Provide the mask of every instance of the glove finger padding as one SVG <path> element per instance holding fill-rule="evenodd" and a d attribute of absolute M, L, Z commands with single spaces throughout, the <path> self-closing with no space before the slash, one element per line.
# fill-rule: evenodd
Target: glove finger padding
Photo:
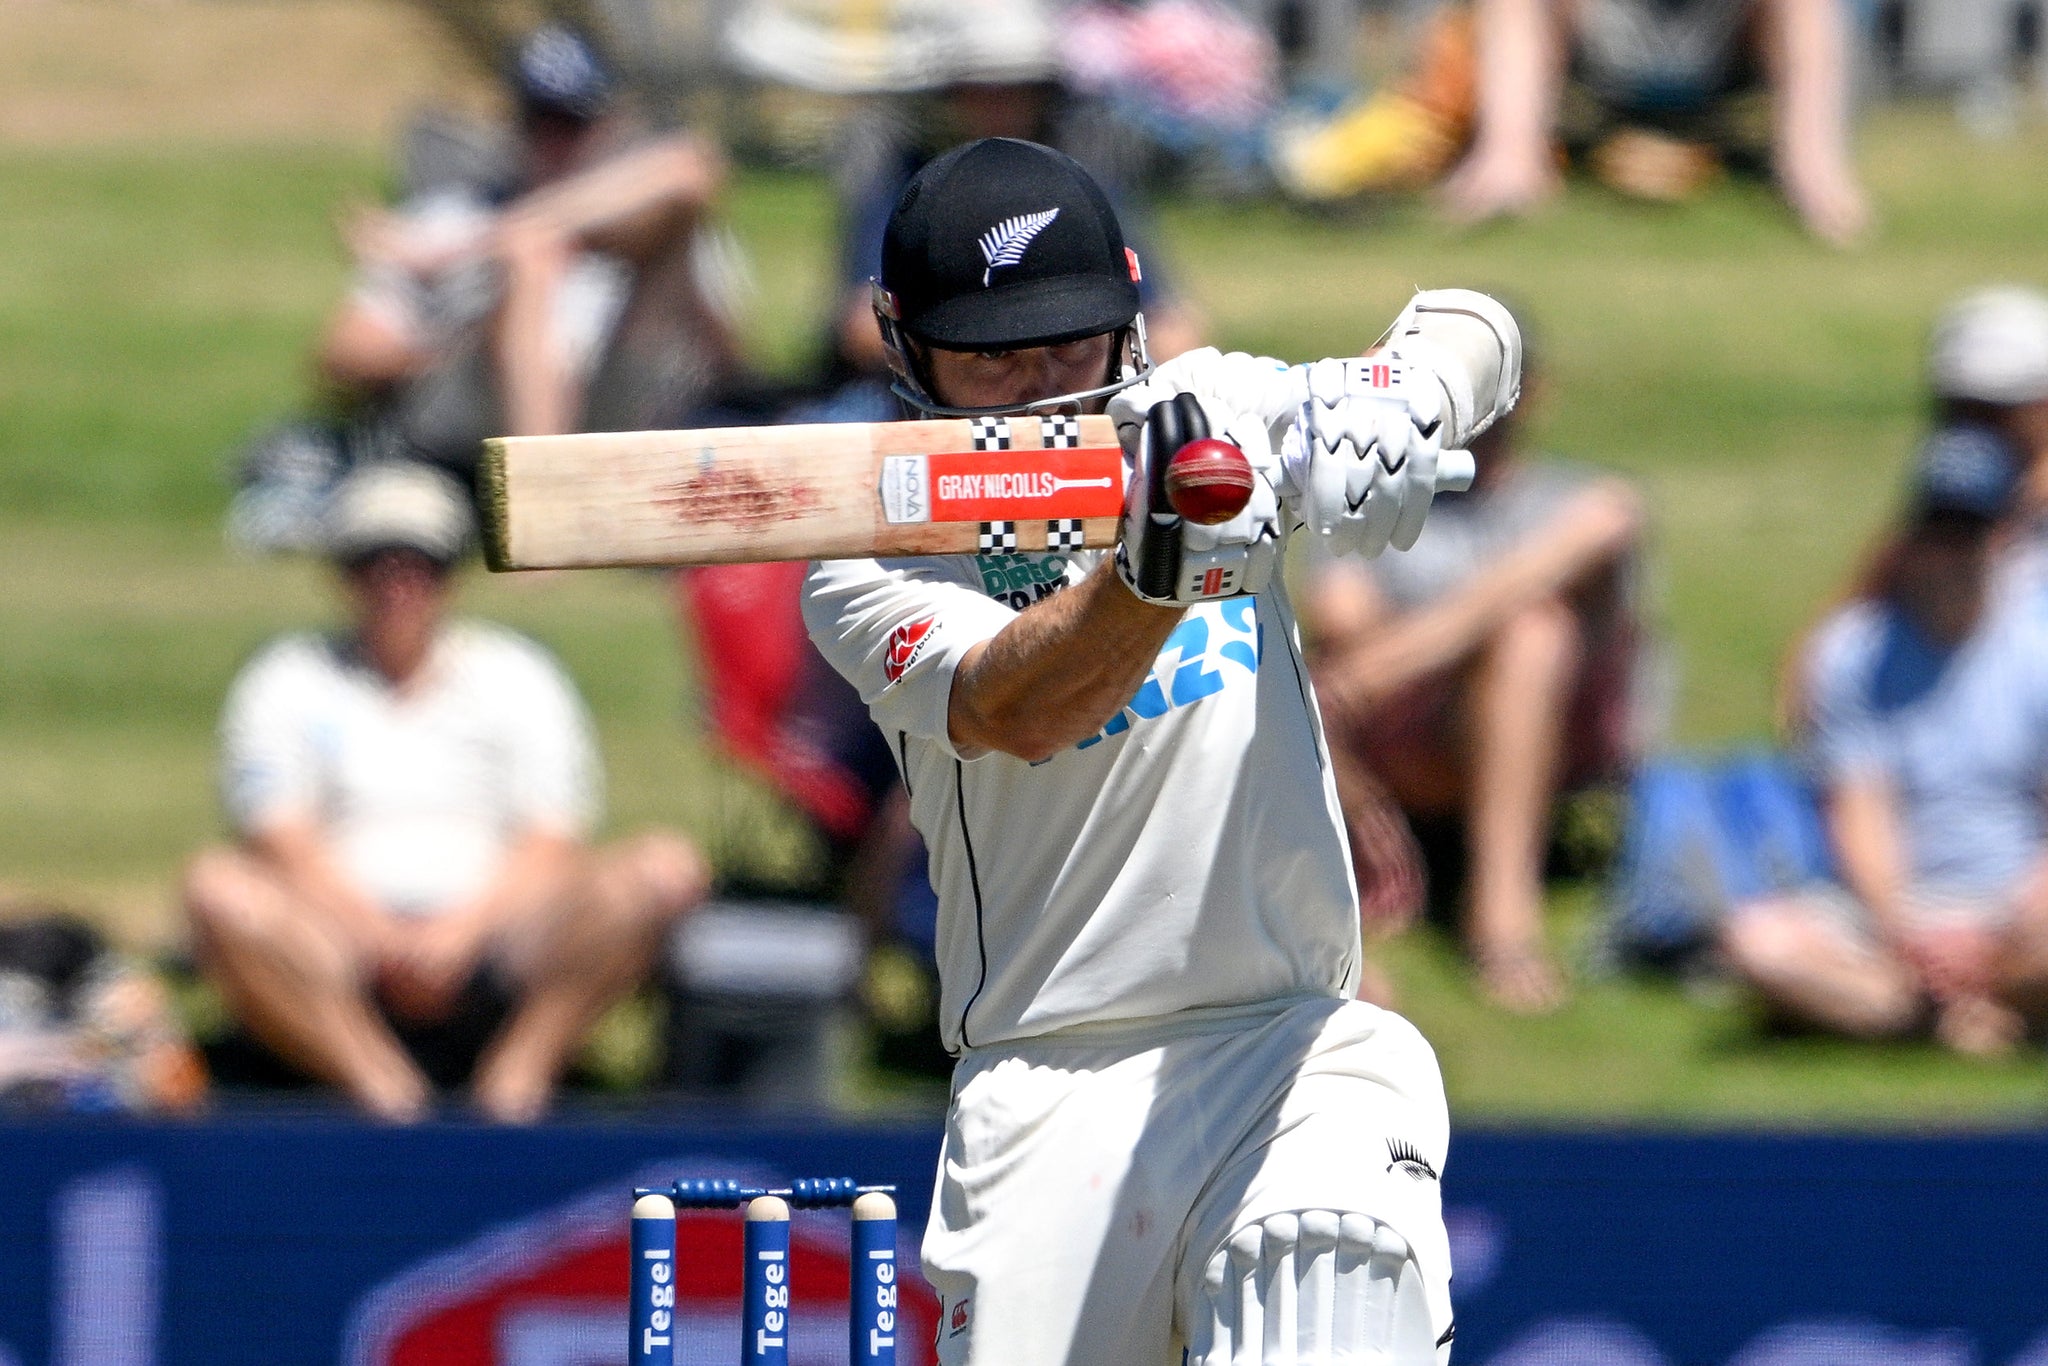
<path fill-rule="evenodd" d="M 1235 419 L 1230 425 L 1234 432 L 1249 419 L 1256 419 L 1264 433 L 1263 445 L 1268 449 L 1293 419 L 1303 397 L 1299 371 L 1276 359 L 1237 352 L 1225 353 L 1207 346 L 1193 349 L 1158 365 L 1143 381 L 1112 396 L 1106 408 L 1126 446 L 1134 446 L 1140 426 L 1156 403 L 1177 393 L 1192 393 L 1202 400 L 1212 414 L 1223 410 Z"/>
<path fill-rule="evenodd" d="M 1259 591 L 1269 582 L 1278 556 L 1278 498 L 1273 485 L 1275 465 L 1264 425 L 1255 415 L 1232 420 L 1193 394 L 1181 393 L 1156 403 L 1146 414 L 1139 436 L 1116 559 L 1118 573 L 1137 596 L 1159 604 L 1186 604 Z M 1186 444 L 1212 435 L 1231 441 L 1244 451 L 1255 472 L 1253 491 L 1244 510 L 1224 523 L 1206 526 L 1183 519 L 1172 511 L 1164 481 L 1171 458 Z"/>
<path fill-rule="evenodd" d="M 1418 441 L 1413 443 L 1408 455 L 1411 468 L 1408 473 L 1415 493 L 1401 502 L 1400 513 L 1387 543 L 1396 550 L 1406 551 L 1414 545 L 1420 534 L 1433 501 L 1441 452 L 1433 441 Z"/>
<path fill-rule="evenodd" d="M 1431 376 L 1415 371 L 1395 355 L 1325 360 L 1308 367 L 1307 396 L 1283 445 L 1281 460 L 1301 523 L 1323 537 L 1331 550 L 1377 556 L 1389 543 L 1406 550 L 1419 534 L 1434 495 L 1440 445 L 1442 398 Z"/>
<path fill-rule="evenodd" d="M 1155 600 L 1174 599 L 1186 522 L 1172 511 L 1166 492 L 1165 475 L 1172 456 L 1185 445 L 1208 436 L 1208 423 L 1196 397 L 1184 392 L 1156 404 L 1148 411 L 1142 435 L 1140 465 L 1132 486 L 1144 489 L 1144 512 L 1126 518 L 1126 540 L 1135 529 L 1138 543 L 1133 548 L 1133 586 L 1140 596 Z"/>

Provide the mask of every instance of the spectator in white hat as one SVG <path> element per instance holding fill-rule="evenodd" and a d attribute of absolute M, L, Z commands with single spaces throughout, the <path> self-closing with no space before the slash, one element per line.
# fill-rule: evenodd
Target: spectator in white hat
<path fill-rule="evenodd" d="M 2027 286 L 2007 283 L 1980 288 L 1951 302 L 1936 319 L 1928 342 L 1927 371 L 1937 422 L 1987 427 L 2009 442 L 2021 460 L 2020 485 L 2009 517 L 2014 526 L 2001 554 L 2000 585 L 2022 594 L 2048 597 L 2048 294 Z"/>
<path fill-rule="evenodd" d="M 1928 1031 L 1959 1052 L 2006 1052 L 2048 1014 L 2048 708 L 2048 620 L 2035 605 L 1993 592 L 1998 545 L 2017 491 L 2019 462 L 2009 442 L 1982 426 L 1937 429 L 1923 447 L 1884 582 L 1832 613 L 1807 641 L 1799 666 L 1806 707 L 1797 733 L 1820 797 L 1836 881 L 1738 906 L 1723 928 L 1722 949 L 1731 968 L 1776 1016 L 1823 1029 L 1869 1039 Z"/>
<path fill-rule="evenodd" d="M 1998 430 L 2023 451 L 2032 472 L 2030 483 L 2038 485 L 2048 447 L 2048 294 L 2017 284 L 1982 288 L 1955 301 L 1938 317 L 1931 335 L 1928 362 L 1929 378 L 1943 421 L 1978 423 Z M 2029 488 L 2027 503 L 2048 502 L 2048 493 Z"/>
<path fill-rule="evenodd" d="M 2001 536 L 1994 580 L 1999 591 L 2048 595 L 2048 294 L 2027 286 L 2007 284 L 1979 288 L 1952 301 L 1936 318 L 1929 336 L 1925 364 L 1936 427 L 1983 427 L 2010 445 L 2020 463 L 2018 488 L 2006 514 L 2012 534 Z M 1901 548 L 1894 528 L 1885 530 L 1861 558 L 1834 603 L 1884 593 L 1896 572 Z M 1780 721 L 1795 727 L 1803 720 L 1807 698 L 1797 669 L 1780 677 Z"/>
<path fill-rule="evenodd" d="M 604 1010 L 642 980 L 664 930 L 705 896 L 706 864 L 683 838 L 651 832 L 600 850 L 586 843 L 599 808 L 600 776 L 587 712 L 558 664 L 534 643 L 495 625 L 446 619 L 453 572 L 471 536 L 467 501 L 450 479 L 424 466 L 384 463 L 361 468 L 336 490 L 327 539 L 350 615 L 345 630 L 291 634 L 264 647 L 235 680 L 222 717 L 222 790 L 234 844 L 200 853 L 187 868 L 182 891 L 205 969 L 250 1031 L 289 1065 L 340 1088 L 369 1114 L 398 1122 L 423 1116 L 437 1087 L 468 1083 L 477 1109 L 498 1120 L 528 1121 L 546 1110 L 562 1067 Z"/>

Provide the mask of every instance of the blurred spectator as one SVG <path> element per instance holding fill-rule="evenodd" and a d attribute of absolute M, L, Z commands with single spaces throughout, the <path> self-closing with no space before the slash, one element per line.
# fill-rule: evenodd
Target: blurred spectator
<path fill-rule="evenodd" d="M 819 654 L 802 626 L 797 596 L 805 564 L 713 565 L 682 571 L 675 577 L 676 601 L 685 634 L 694 641 L 710 741 L 725 755 L 767 783 L 807 822 L 822 854 L 817 877 L 800 886 L 726 890 L 773 893 L 777 904 L 716 901 L 691 918 L 677 944 L 676 1020 L 701 1024 L 694 1032 L 678 1030 L 672 1046 L 675 1079 L 687 1089 L 717 1089 L 777 1101 L 802 1092 L 787 1080 L 805 1075 L 804 1054 L 829 1023 L 837 979 L 828 969 L 813 988 L 790 978 L 775 990 L 715 991 L 687 968 L 697 942 L 718 943 L 727 921 L 782 936 L 776 958 L 793 964 L 829 962 L 833 944 L 850 930 L 857 933 L 866 970 L 862 995 L 879 1062 L 887 1068 L 944 1078 L 951 1070 L 937 1031 L 936 903 L 893 753 L 854 689 Z M 848 403 L 846 394 L 819 409 L 797 409 L 794 420 L 829 420 L 820 414 Z M 877 389 L 881 405 L 867 420 L 895 417 L 895 400 Z M 798 1021 L 789 1007 L 806 991 L 809 997 Z"/>
<path fill-rule="evenodd" d="M 1737 906 L 1721 933 L 1727 961 L 1772 1010 L 1793 1021 L 1862 1037 L 1896 1037 L 1927 1026 L 1958 1051 L 1991 1054 L 2011 1047 L 2043 1009 L 2048 933 L 2048 621 L 2038 601 L 1991 591 L 2001 523 L 2018 497 L 2019 456 L 2007 440 L 1985 427 L 1939 428 L 1922 450 L 1886 585 L 1830 615 L 1809 642 L 1802 662 L 1807 713 L 1801 731 L 1841 883 Z"/>
<path fill-rule="evenodd" d="M 112 949 L 92 926 L 73 914 L 47 907 L 18 905 L 0 910 L 0 1109 L 63 1112 L 183 1113 L 197 1108 L 206 1097 L 207 1076 L 161 982 L 139 964 Z"/>
<path fill-rule="evenodd" d="M 1951 303 L 1936 320 L 1929 343 L 1928 376 L 1939 422 L 1977 424 L 1997 431 L 2015 446 L 2023 463 L 2020 510 L 2032 523 L 2048 515 L 2048 295 L 2024 286 L 2003 285 L 1978 290 Z"/>
<path fill-rule="evenodd" d="M 1470 492 L 1440 496 L 1414 548 L 1367 561 L 1333 559 L 1310 566 L 1302 619 L 1314 643 L 1312 664 L 1367 917 L 1394 929 L 1420 911 L 1423 876 L 1416 842 L 1387 799 L 1416 819 L 1449 822 L 1459 829 L 1467 858 L 1463 932 L 1485 994 L 1511 1011 L 1543 1012 L 1561 1003 L 1564 986 L 1543 938 L 1543 867 L 1558 794 L 1623 775 L 1641 750 L 1640 657 L 1645 641 L 1636 581 L 1644 518 L 1636 492 L 1619 479 L 1527 455 L 1520 428 L 1534 395 L 1538 375 L 1527 364 L 1523 405 L 1472 445 L 1480 472 Z"/>
<path fill-rule="evenodd" d="M 735 368 L 737 351 L 718 241 L 704 225 L 724 172 L 716 150 L 690 133 L 647 136 L 622 109 L 611 73 L 584 37 L 551 25 L 535 31 L 519 46 L 507 75 L 518 116 L 509 155 L 494 172 L 491 159 L 431 178 L 396 208 L 357 210 L 343 227 L 357 270 L 350 291 L 327 325 L 316 356 L 319 373 L 349 414 L 338 437 L 301 429 L 258 445 L 230 526 L 237 540 L 264 548 L 289 548 L 313 522 L 298 487 L 357 460 L 381 456 L 429 460 L 468 482 L 483 438 L 494 435 L 642 429 L 697 404 Z"/>
<path fill-rule="evenodd" d="M 2001 588 L 2023 594 L 2048 595 L 2048 296 L 2024 286 L 2004 285 L 1981 289 L 1952 301 L 1937 318 L 1928 341 L 1926 371 L 1936 425 L 1980 425 L 2011 444 L 2021 463 L 2020 483 L 2011 514 L 2017 533 L 1999 540 L 1996 578 Z M 1831 605 L 1888 594 L 1909 527 L 1886 528 L 1857 562 L 1846 587 L 1835 595 Z M 1779 677 L 1779 723 L 1790 730 L 1799 727 L 1806 715 L 1805 676 L 1800 664 L 1810 646 L 1814 627 L 1796 638 Z"/>
<path fill-rule="evenodd" d="M 453 570 L 469 536 L 468 513 L 459 490 L 431 468 L 386 462 L 352 473 L 333 498 L 329 544 L 352 620 L 339 634 L 292 634 L 262 649 L 234 683 L 222 720 L 224 798 L 238 844 L 201 853 L 188 867 L 183 890 L 204 966 L 252 1032 L 287 1062 L 342 1089 L 369 1113 L 395 1121 L 420 1117 L 435 1085 L 453 1086 L 469 1073 L 476 1106 L 494 1119 L 530 1120 L 546 1109 L 563 1065 L 607 1007 L 640 983 L 664 930 L 704 897 L 708 874 L 697 852 L 678 836 L 652 832 L 598 851 L 586 845 L 601 786 L 586 712 L 560 668 L 534 644 L 499 627 L 446 619 Z"/>
<path fill-rule="evenodd" d="M 1143 264 L 1142 292 L 1155 360 L 1200 342 L 1200 315 L 1173 287 L 1142 213 L 1133 203 L 1145 147 L 1100 99 L 1083 97 L 1068 78 L 1060 50 L 1081 26 L 1084 15 L 1055 16 L 1042 0 L 894 0 L 872 7 L 817 7 L 780 0 L 751 0 L 738 9 L 729 31 L 729 44 L 739 64 L 753 76 L 808 90 L 860 98 L 836 132 L 830 162 L 839 216 L 839 302 L 831 345 L 836 379 L 887 380 L 887 365 L 874 317 L 869 282 L 879 271 L 883 228 L 903 189 L 923 163 L 960 142 L 985 137 L 1018 137 L 1057 146 L 1087 166 L 1114 201 Z"/>
<path fill-rule="evenodd" d="M 1457 164 L 1442 188 L 1445 206 L 1458 219 L 1477 220 L 1532 211 L 1560 188 L 1558 146 L 1589 153 L 1594 172 L 1622 192 L 1657 200 L 1681 200 L 1729 162 L 1765 160 L 1804 226 L 1830 244 L 1849 244 L 1867 229 L 1871 212 L 1849 156 L 1848 16 L 1842 0 L 1474 0 L 1448 9 L 1425 35 L 1417 68 L 1403 83 L 1320 126 L 1296 131 L 1276 146 L 1275 166 L 1284 186 L 1311 200 L 1423 184 Z M 1747 126 L 1746 97 L 1760 87 L 1769 93 L 1768 133 L 1760 138 Z"/>

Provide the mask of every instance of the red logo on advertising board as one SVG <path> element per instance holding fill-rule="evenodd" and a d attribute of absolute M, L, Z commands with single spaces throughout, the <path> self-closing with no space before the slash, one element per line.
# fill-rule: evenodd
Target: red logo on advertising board
<path fill-rule="evenodd" d="M 626 1346 L 628 1277 L 628 1192 L 633 1182 L 624 1179 L 592 1194 L 415 1262 L 376 1287 L 352 1312 L 341 1355 L 344 1366 L 581 1366 L 621 1361 Z M 742 1218 L 736 1211 L 687 1211 L 678 1218 L 678 1280 L 675 1312 L 679 1361 L 732 1360 L 739 1331 Z M 800 1215 L 791 1232 L 791 1366 L 833 1366 L 846 1360 L 848 1239 L 844 1218 L 821 1213 Z M 906 1274 L 899 1283 L 898 1361 L 904 1366 L 930 1366 L 940 1305 L 921 1278 Z"/>
<path fill-rule="evenodd" d="M 892 684 L 898 681 L 920 655 L 935 621 L 934 617 L 924 617 L 897 627 L 889 638 L 884 663 L 884 670 L 887 681 Z"/>
<path fill-rule="evenodd" d="M 949 1336 L 956 1336 L 965 1331 L 970 1321 L 971 1309 L 971 1298 L 962 1298 L 952 1306 L 950 1314 Z"/>

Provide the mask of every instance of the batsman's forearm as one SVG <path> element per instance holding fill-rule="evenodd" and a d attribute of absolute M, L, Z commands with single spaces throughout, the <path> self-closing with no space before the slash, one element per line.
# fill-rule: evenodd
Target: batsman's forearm
<path fill-rule="evenodd" d="M 956 748 L 999 751 L 1036 763 L 1097 732 L 1138 690 L 1184 609 L 1144 603 L 1126 589 L 1107 560 L 1081 583 L 1026 610 L 994 637 L 969 651 L 956 672 L 949 705 L 949 729 Z"/>

